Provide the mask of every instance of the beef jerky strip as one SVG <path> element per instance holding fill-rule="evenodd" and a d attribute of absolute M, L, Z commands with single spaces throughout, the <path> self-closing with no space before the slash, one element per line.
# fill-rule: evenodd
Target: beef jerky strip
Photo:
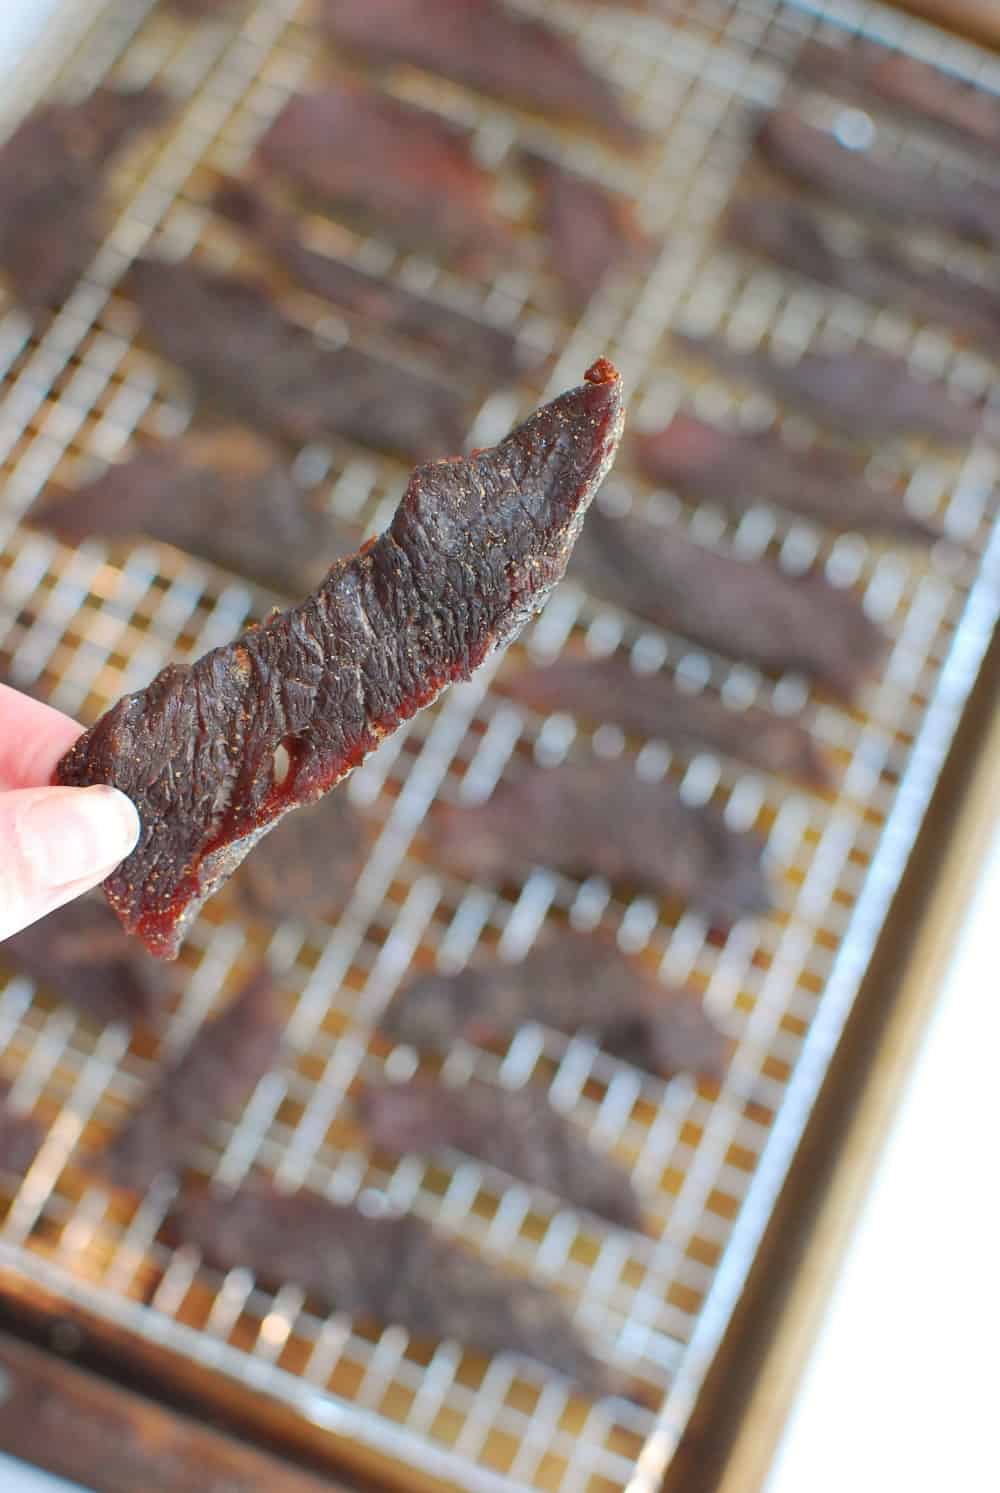
<path fill-rule="evenodd" d="M 761 863 L 762 847 L 755 835 L 732 832 L 714 810 L 687 806 L 669 781 L 650 783 L 638 777 L 630 760 L 592 762 L 531 769 L 516 781 L 501 783 L 486 803 L 466 806 L 438 805 L 425 827 L 435 856 L 458 875 L 504 883 L 521 878 L 539 863 L 570 875 L 597 875 L 659 894 L 673 894 L 696 906 L 714 925 L 727 926 L 745 915 L 764 911 L 771 904 Z"/>
<path fill-rule="evenodd" d="M 1000 242 L 1000 187 L 931 174 L 898 161 L 878 158 L 868 151 L 843 147 L 831 133 L 811 125 L 791 109 L 779 109 L 766 116 L 757 134 L 757 146 L 769 164 L 809 191 L 842 203 L 848 207 L 886 220 L 896 228 L 934 229 L 995 248 Z"/>
<path fill-rule="evenodd" d="M 467 133 L 441 118 L 356 83 L 341 82 L 314 94 L 293 96 L 258 144 L 256 162 L 267 171 L 278 173 L 309 196 L 367 226 L 382 227 L 409 247 L 434 249 L 469 270 L 487 270 L 512 252 L 512 236 L 493 212 L 493 177 L 471 157 Z"/>
<path fill-rule="evenodd" d="M 260 1283 L 275 1289 L 289 1283 L 299 1286 L 324 1307 L 356 1318 L 401 1325 L 418 1340 L 450 1339 L 488 1353 L 514 1352 L 548 1366 L 596 1396 L 620 1391 L 619 1376 L 597 1360 L 576 1331 L 557 1296 L 537 1284 L 499 1269 L 413 1216 L 375 1216 L 306 1192 L 284 1194 L 259 1183 L 251 1183 L 232 1194 L 212 1194 L 185 1202 L 173 1216 L 181 1240 L 200 1249 L 209 1263 L 222 1270 L 249 1269 Z"/>
<path fill-rule="evenodd" d="M 660 739 L 691 753 L 706 746 L 768 772 L 789 774 L 819 788 L 829 782 L 821 757 L 800 718 L 782 717 L 760 708 L 732 709 L 704 691 L 692 692 L 681 689 L 664 672 L 637 674 L 622 655 L 614 654 L 602 659 L 564 657 L 546 666 L 523 668 L 503 678 L 500 685 L 510 696 L 538 711 L 566 711 L 592 720 L 612 722 L 625 732 Z"/>
<path fill-rule="evenodd" d="M 197 1144 L 209 1137 L 220 1120 L 237 1115 L 260 1081 L 275 1066 L 280 1050 L 283 1024 L 271 975 L 263 969 L 256 972 L 227 1007 L 202 1025 L 187 1048 L 163 1069 L 147 1094 L 98 1158 L 99 1169 L 118 1185 L 142 1193 L 161 1175 L 175 1173 L 189 1161 Z"/>
<path fill-rule="evenodd" d="M 838 353 L 806 353 L 793 363 L 785 363 L 762 351 L 744 352 L 733 348 L 720 338 L 675 334 L 675 340 L 686 353 L 743 382 L 763 386 L 781 399 L 805 409 L 818 420 L 856 439 L 873 439 L 895 435 L 924 434 L 949 444 L 968 442 L 980 432 L 984 412 L 978 406 L 958 401 L 941 381 L 917 381 L 902 358 L 873 351 L 852 350 Z"/>
<path fill-rule="evenodd" d="M 638 467 L 651 481 L 675 487 L 681 494 L 714 502 L 738 517 L 753 503 L 771 504 L 839 530 L 875 531 L 929 543 L 941 537 L 940 530 L 908 513 L 895 493 L 877 488 L 864 479 L 858 462 L 839 453 L 815 449 L 797 453 L 775 434 L 727 431 L 680 412 L 665 429 L 638 437 L 633 443 Z"/>
<path fill-rule="evenodd" d="M 44 1138 L 41 1127 L 32 1117 L 11 1107 L 8 1102 L 9 1087 L 0 1080 L 0 1172 L 22 1177 L 31 1166 Z"/>
<path fill-rule="evenodd" d="M 46 493 L 28 514 L 28 521 L 74 544 L 92 536 L 133 540 L 147 536 L 173 545 L 282 592 L 299 597 L 321 583 L 333 555 L 354 550 L 360 534 L 312 504 L 275 448 L 258 436 L 236 427 L 220 433 L 189 435 L 165 445 L 144 450 L 113 466 L 77 490 Z"/>
<path fill-rule="evenodd" d="M 729 1043 L 693 994 L 659 983 L 634 959 L 622 954 L 614 943 L 599 936 L 566 930 L 548 935 L 519 962 L 481 961 L 452 974 L 421 974 L 402 989 L 379 1023 L 384 1037 L 430 1052 L 447 1052 L 458 1038 L 485 1044 L 505 1043 L 524 1023 L 535 1021 L 567 1035 L 589 1032 L 602 1047 L 638 1067 L 668 1077 L 683 1070 L 711 1078 L 721 1078 L 728 1060 Z"/>
<path fill-rule="evenodd" d="M 132 266 L 128 281 L 137 301 L 144 331 L 159 353 L 187 373 L 198 389 L 255 426 L 300 445 L 340 435 L 380 449 L 418 458 L 440 456 L 461 448 L 466 427 L 465 402 L 450 386 L 348 346 L 336 349 L 321 344 L 304 328 L 285 317 L 262 282 L 215 272 L 195 264 L 139 259 Z"/>
<path fill-rule="evenodd" d="M 123 924 L 162 957 L 173 957 L 200 904 L 233 872 L 258 839 L 290 809 L 318 798 L 340 780 L 394 729 L 515 636 L 561 578 L 587 509 L 618 448 L 624 417 L 619 376 L 602 359 L 588 371 L 587 382 L 540 409 L 495 448 L 416 469 L 388 530 L 358 554 L 335 564 L 317 594 L 188 666 L 169 665 L 147 689 L 126 697 L 76 742 L 57 768 L 56 781 L 68 784 L 112 782 L 134 800 L 143 826 L 137 848 L 103 885 Z M 275 771 L 279 746 L 288 770 Z"/>
<path fill-rule="evenodd" d="M 691 541 L 678 531 L 637 517 L 613 518 L 595 509 L 570 573 L 597 595 L 649 621 L 727 655 L 771 669 L 802 671 L 849 699 L 885 649 L 883 636 L 852 593 L 832 587 L 817 574 L 792 578 L 768 560 L 747 561 L 715 552 Z"/>
<path fill-rule="evenodd" d="M 236 883 L 243 906 L 251 915 L 269 919 L 318 919 L 330 915 L 346 903 L 362 870 L 364 858 L 364 836 L 361 821 L 345 792 L 339 792 L 286 818 L 241 867 Z"/>
<path fill-rule="evenodd" d="M 139 1025 L 151 1025 L 159 1014 L 165 993 L 161 968 L 123 933 L 104 901 L 89 898 L 70 902 L 4 941 L 0 948 L 0 957 L 63 1001 L 73 1005 L 101 1024 L 118 1022 Z"/>
<path fill-rule="evenodd" d="M 370 64 L 380 66 L 402 64 L 428 71 L 527 109 L 602 130 L 626 146 L 638 145 L 645 136 L 627 114 L 622 98 L 608 80 L 588 64 L 569 38 L 539 19 L 514 12 L 499 0 L 323 0 L 323 24 L 335 41 Z"/>
<path fill-rule="evenodd" d="M 129 93 L 100 88 L 78 104 L 44 104 L 29 115 L 0 148 L 0 272 L 9 276 L 16 298 L 31 311 L 61 303 L 90 263 L 102 239 L 103 173 L 114 156 L 135 135 L 159 123 L 166 111 L 166 97 L 153 88 Z"/>
<path fill-rule="evenodd" d="M 554 1109 L 541 1089 L 530 1084 L 514 1090 L 497 1088 L 474 1079 L 457 1088 L 420 1077 L 404 1082 L 367 1085 L 358 1099 L 360 1115 L 374 1145 L 398 1155 L 424 1154 L 444 1148 L 456 1148 L 531 1185 L 536 1186 L 630 1230 L 641 1226 L 641 1206 L 627 1173 L 611 1156 L 592 1147 L 583 1130 Z"/>
<path fill-rule="evenodd" d="M 763 196 L 737 201 L 729 211 L 726 224 L 727 238 L 736 246 L 767 257 L 786 268 L 829 287 L 881 305 L 898 306 L 917 319 L 941 323 L 960 338 L 982 342 L 992 353 L 1000 335 L 1000 296 L 988 286 L 942 266 L 919 263 L 883 238 L 871 237 L 854 253 L 838 247 L 817 216 L 804 206 L 787 198 Z"/>
<path fill-rule="evenodd" d="M 639 228 L 632 202 L 598 183 L 533 152 L 523 151 L 520 158 L 541 196 L 540 222 L 549 242 L 551 267 L 560 280 L 568 300 L 574 308 L 583 308 L 612 272 L 645 265 L 652 256 L 652 245 Z"/>
<path fill-rule="evenodd" d="M 248 233 L 303 289 L 338 306 L 371 327 L 412 343 L 464 377 L 478 374 L 492 381 L 508 381 L 538 362 L 518 339 L 500 328 L 434 300 L 399 287 L 306 245 L 299 235 L 295 220 L 274 207 L 264 194 L 242 182 L 227 179 L 212 198 L 215 210 Z"/>

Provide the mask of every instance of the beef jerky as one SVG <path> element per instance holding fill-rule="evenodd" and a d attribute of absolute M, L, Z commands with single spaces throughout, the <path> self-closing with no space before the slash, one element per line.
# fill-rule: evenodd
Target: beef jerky
<path fill-rule="evenodd" d="M 806 353 L 793 363 L 783 362 L 762 351 L 741 352 L 718 338 L 675 334 L 678 344 L 692 356 L 709 363 L 727 376 L 765 387 L 781 399 L 805 409 L 818 420 L 856 439 L 873 439 L 895 435 L 924 434 L 949 444 L 967 442 L 979 434 L 984 414 L 979 406 L 958 401 L 942 382 L 916 380 L 904 359 L 878 352 L 856 350 L 834 353 Z"/>
<path fill-rule="evenodd" d="M 615 654 L 602 659 L 564 657 L 544 667 L 524 668 L 502 680 L 502 687 L 517 700 L 539 711 L 565 711 L 598 721 L 608 721 L 628 733 L 659 738 L 690 753 L 708 747 L 768 772 L 788 774 L 815 786 L 825 786 L 829 778 L 822 760 L 801 718 L 779 716 L 760 708 L 732 709 L 702 690 L 696 693 L 679 688 L 665 672 L 637 675 L 621 655 Z"/>
<path fill-rule="evenodd" d="M 265 838 L 254 855 L 245 862 L 237 878 L 238 891 L 245 909 L 253 916 L 271 919 L 318 919 L 329 915 L 347 901 L 361 872 L 364 859 L 364 837 L 360 818 L 344 792 L 339 792 L 290 816 L 270 835 Z"/>
<path fill-rule="evenodd" d="M 414 1216 L 372 1215 L 306 1192 L 286 1194 L 253 1182 L 232 1194 L 213 1193 L 184 1203 L 173 1217 L 182 1242 L 196 1246 L 211 1264 L 223 1270 L 246 1268 L 265 1286 L 298 1285 L 324 1308 L 364 1320 L 401 1325 L 418 1340 L 449 1339 L 489 1353 L 510 1352 L 536 1360 L 596 1395 L 619 1392 L 620 1377 L 597 1359 L 575 1329 L 557 1296 L 537 1284 L 495 1267 Z"/>
<path fill-rule="evenodd" d="M 836 529 L 882 532 L 903 538 L 931 542 L 941 537 L 940 530 L 908 513 L 895 494 L 868 483 L 855 460 L 835 452 L 814 449 L 797 453 L 775 434 L 727 431 L 681 412 L 662 430 L 639 437 L 634 443 L 638 467 L 651 481 L 675 487 L 682 494 L 714 502 L 738 517 L 753 503 L 771 504 Z"/>
<path fill-rule="evenodd" d="M 100 1155 L 99 1167 L 116 1185 L 143 1193 L 160 1175 L 175 1174 L 189 1161 L 197 1144 L 210 1136 L 219 1121 L 237 1115 L 262 1078 L 273 1068 L 279 1056 L 283 1025 L 273 982 L 267 970 L 258 970 L 224 1010 L 204 1023 L 182 1054 L 167 1065 L 139 1105 Z"/>
<path fill-rule="evenodd" d="M 885 649 L 883 636 L 852 593 L 832 587 L 816 573 L 792 578 L 769 560 L 744 560 L 715 552 L 691 541 L 678 531 L 637 517 L 613 518 L 595 509 L 570 573 L 597 595 L 665 629 L 684 635 L 721 653 L 771 669 L 801 671 L 849 699 Z"/>
<path fill-rule="evenodd" d="M 492 176 L 471 157 L 467 133 L 437 116 L 356 83 L 340 82 L 314 94 L 293 96 L 259 143 L 256 159 L 265 170 L 278 173 L 311 197 L 365 226 L 383 228 L 409 247 L 435 249 L 469 270 L 487 270 L 511 252 L 511 233 L 494 214 Z"/>
<path fill-rule="evenodd" d="M 874 217 L 883 218 L 897 228 L 934 229 L 994 248 L 1000 243 L 1000 187 L 946 176 L 936 176 L 900 161 L 879 158 L 865 149 L 853 149 L 840 144 L 831 133 L 809 124 L 793 110 L 779 109 L 766 116 L 757 135 L 757 146 L 769 164 L 804 188 Z"/>
<path fill-rule="evenodd" d="M 652 245 L 639 228 L 632 202 L 600 184 L 535 153 L 524 151 L 520 158 L 541 195 L 540 221 L 550 245 L 550 263 L 574 309 L 583 308 L 611 272 L 645 265 L 652 256 Z"/>
<path fill-rule="evenodd" d="M 112 159 L 136 134 L 159 123 L 167 110 L 164 95 L 152 88 L 130 93 L 100 88 L 78 104 L 44 104 L 29 115 L 0 148 L 0 272 L 8 276 L 17 299 L 31 311 L 54 307 L 63 301 L 93 259 L 103 235 L 104 172 Z"/>
<path fill-rule="evenodd" d="M 32 1117 L 11 1107 L 7 1102 L 8 1086 L 0 1080 L 0 1172 L 15 1176 L 23 1176 L 31 1166 L 44 1138 L 42 1129 Z"/>
<path fill-rule="evenodd" d="M 628 115 L 619 93 L 606 78 L 589 65 L 570 39 L 540 19 L 515 12 L 498 0 L 323 0 L 322 19 L 332 39 L 369 64 L 380 66 L 401 64 L 416 67 L 539 113 L 599 129 L 628 147 L 641 143 L 643 134 Z"/>
<path fill-rule="evenodd" d="M 491 381 L 508 381 L 537 362 L 518 339 L 500 328 L 451 307 L 378 278 L 342 260 L 310 248 L 300 237 L 295 221 L 270 204 L 266 196 L 246 184 L 233 180 L 224 182 L 213 198 L 214 209 L 251 235 L 302 288 L 356 316 L 363 325 L 405 340 L 465 377 L 479 375 Z"/>
<path fill-rule="evenodd" d="M 348 346 L 335 349 L 319 342 L 306 329 L 285 317 L 262 282 L 215 272 L 194 264 L 138 259 L 130 270 L 130 284 L 138 304 L 143 330 L 160 353 L 187 373 L 197 388 L 250 423 L 299 445 L 340 435 L 380 449 L 420 458 L 448 455 L 462 446 L 466 425 L 465 402 L 450 386 Z"/>
<path fill-rule="evenodd" d="M 992 352 L 1000 335 L 1000 296 L 986 285 L 939 265 L 920 264 L 884 238 L 869 237 L 856 252 L 840 249 L 812 211 L 789 199 L 770 196 L 739 200 L 729 211 L 726 232 L 732 244 L 770 258 L 787 269 L 834 289 L 866 300 L 878 306 L 893 305 L 924 321 L 941 323 L 960 338 L 981 342 Z"/>
<path fill-rule="evenodd" d="M 761 862 L 762 846 L 754 835 L 732 832 L 714 810 L 687 806 L 671 782 L 647 782 L 638 777 L 630 760 L 592 762 L 531 769 L 516 781 L 501 783 L 487 802 L 472 806 L 439 805 L 428 822 L 428 839 L 439 861 L 460 875 L 502 883 L 518 879 L 539 863 L 570 875 L 598 875 L 658 894 L 673 894 L 692 904 L 716 925 L 727 926 L 744 915 L 765 911 L 770 901 Z"/>
<path fill-rule="evenodd" d="M 624 416 L 619 376 L 603 359 L 588 371 L 587 382 L 543 407 L 495 448 L 416 470 L 387 531 L 355 556 L 336 563 L 317 594 L 188 666 L 169 665 L 147 689 L 126 697 L 76 742 L 57 767 L 56 780 L 70 785 L 106 781 L 122 788 L 138 807 L 142 828 L 137 848 L 103 885 L 123 924 L 162 957 L 172 957 L 202 902 L 232 873 L 255 843 L 290 809 L 317 799 L 356 766 L 387 734 L 514 637 L 562 576 L 588 506 L 619 444 Z"/>
<path fill-rule="evenodd" d="M 641 1206 L 627 1173 L 611 1156 L 592 1147 L 582 1129 L 554 1109 L 541 1089 L 530 1084 L 515 1090 L 496 1088 L 475 1079 L 457 1087 L 416 1077 L 407 1082 L 367 1085 L 359 1099 L 360 1115 L 374 1145 L 398 1155 L 424 1154 L 444 1148 L 459 1149 L 518 1179 L 538 1187 L 629 1230 L 641 1227 Z"/>
<path fill-rule="evenodd" d="M 458 1038 L 487 1045 L 505 1043 L 525 1023 L 535 1021 L 567 1035 L 589 1033 L 601 1046 L 640 1068 L 667 1077 L 685 1071 L 717 1080 L 725 1072 L 730 1044 L 692 993 L 659 983 L 636 960 L 621 953 L 613 943 L 599 936 L 564 930 L 546 937 L 519 962 L 481 961 L 453 974 L 421 974 L 401 990 L 380 1021 L 380 1031 L 389 1039 L 428 1051 L 447 1052 Z"/>
<path fill-rule="evenodd" d="M 235 428 L 213 435 L 189 435 L 159 447 L 146 449 L 115 465 L 77 490 L 49 492 L 32 508 L 27 519 L 73 545 L 91 536 L 131 540 L 145 536 L 171 544 L 277 590 L 300 596 L 321 583 L 333 555 L 353 551 L 360 536 L 356 530 L 313 505 L 273 446 L 249 432 Z"/>
<path fill-rule="evenodd" d="M 89 898 L 72 901 L 4 941 L 0 949 L 2 960 L 25 974 L 59 999 L 74 1006 L 99 1023 L 152 1024 L 158 1016 L 165 993 L 160 968 L 127 937 L 103 901 Z"/>

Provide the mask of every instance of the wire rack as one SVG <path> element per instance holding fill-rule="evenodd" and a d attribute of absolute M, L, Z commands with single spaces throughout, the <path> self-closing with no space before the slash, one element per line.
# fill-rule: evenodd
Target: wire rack
<path fill-rule="evenodd" d="M 815 702 L 812 726 L 836 773 L 837 795 L 819 797 L 705 754 L 690 758 L 558 715 L 537 716 L 504 700 L 500 662 L 400 730 L 344 788 L 371 824 L 371 850 L 349 902 L 330 923 L 244 924 L 224 893 L 204 910 L 185 947 L 160 1048 L 61 1008 L 0 959 L 0 1067 L 16 1104 L 46 1120 L 47 1141 L 23 1184 L 1 1175 L 0 1274 L 233 1380 L 329 1434 L 332 1454 L 364 1462 L 368 1450 L 443 1482 L 476 1489 L 652 1490 L 667 1467 L 729 1318 L 879 931 L 999 611 L 1000 556 L 992 536 L 997 458 L 984 441 L 956 459 L 915 441 L 886 446 L 879 462 L 908 476 L 906 502 L 940 519 L 953 543 L 925 555 L 822 532 L 758 508 L 737 523 L 631 481 L 633 500 L 707 543 L 746 554 L 772 553 L 791 570 L 820 565 L 835 584 L 856 586 L 892 639 L 887 665 L 854 711 Z M 575 382 L 594 355 L 609 353 L 627 378 L 634 424 L 662 424 L 685 391 L 710 415 L 734 406 L 732 389 L 677 368 L 665 332 L 722 328 L 746 344 L 766 336 L 785 353 L 867 340 L 995 406 L 1000 388 L 992 365 L 901 315 L 797 283 L 714 246 L 715 221 L 746 165 L 749 115 L 777 99 L 798 45 L 834 28 L 858 29 L 1000 92 L 1000 62 L 875 5 L 706 0 L 673 26 L 653 15 L 552 2 L 543 8 L 622 84 L 659 143 L 641 163 L 404 72 L 390 80 L 399 92 L 467 122 L 530 252 L 490 287 L 461 282 L 427 260 L 359 239 L 358 261 L 514 328 L 541 350 L 556 350 L 549 389 Z M 245 582 L 162 545 L 68 550 L 20 522 L 47 481 L 77 481 L 136 437 L 176 434 L 192 416 L 181 383 L 134 340 L 135 320 L 116 283 L 144 246 L 234 264 L 240 249 L 204 207 L 207 170 L 238 170 L 286 98 L 324 65 L 297 0 L 262 0 L 212 24 L 186 25 L 143 0 L 71 6 L 72 62 L 43 49 L 6 94 L 9 123 L 47 86 L 82 93 L 100 81 L 160 82 L 179 103 L 168 128 L 135 148 L 112 179 L 117 212 L 90 272 L 40 336 L 15 306 L 1 307 L 0 667 L 7 679 L 87 721 L 164 665 L 226 641 L 274 600 Z M 320 1320 L 293 1287 L 267 1294 L 242 1270 L 223 1277 L 164 1241 L 169 1187 L 130 1206 L 77 1164 L 139 1097 L 158 1057 L 180 1045 L 261 953 L 272 960 L 288 1002 L 287 1059 L 195 1160 L 202 1175 L 233 1185 L 255 1167 L 339 1199 L 388 1199 L 563 1291 L 581 1326 L 647 1387 L 656 1411 L 618 1400 L 591 1405 L 524 1363 L 413 1343 L 399 1327 L 365 1331 L 338 1314 Z M 458 1042 L 444 1068 L 515 1085 L 532 1077 L 630 1167 L 647 1203 L 648 1237 L 606 1228 L 458 1156 L 449 1165 L 408 1158 L 386 1172 L 366 1152 L 346 1098 L 357 1076 L 409 1072 L 414 1055 L 380 1045 L 373 1028 L 413 962 L 456 969 L 479 949 L 517 959 L 551 916 L 607 931 L 666 978 L 691 984 L 737 1045 L 721 1091 L 679 1077 L 666 1084 L 592 1047 L 530 1024 L 498 1056 Z M 522 759 L 553 763 L 572 750 L 614 755 L 640 748 L 639 771 L 676 778 L 690 802 L 717 801 L 730 823 L 765 835 L 778 908 L 720 939 L 693 913 L 537 870 L 515 897 L 444 876 L 421 855 L 419 825 L 435 797 L 475 802 Z M 610 283 L 575 325 L 560 317 L 509 161 L 524 142 L 547 146 L 637 198 L 646 227 L 665 242 L 651 274 Z M 521 652 L 545 660 L 567 647 L 626 652 L 637 672 L 661 669 L 740 708 L 757 701 L 791 712 L 808 696 L 801 679 L 767 680 L 601 605 L 567 582 L 522 639 Z M 299 458 L 326 481 L 331 508 L 375 528 L 393 508 L 405 473 L 392 462 L 339 443 Z M 528 388 L 484 402 L 470 440 L 489 442 L 546 391 Z M 892 135 L 889 145 L 954 171 L 957 159 L 932 137 Z M 781 417 L 760 394 L 743 397 L 739 417 L 758 426 Z M 970 251 L 966 269 L 985 275 L 986 262 Z M 955 254 L 929 239 L 922 252 Z"/>

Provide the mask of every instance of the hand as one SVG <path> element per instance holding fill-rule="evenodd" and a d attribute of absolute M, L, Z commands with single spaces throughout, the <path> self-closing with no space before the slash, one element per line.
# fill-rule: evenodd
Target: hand
<path fill-rule="evenodd" d="M 0 684 L 0 938 L 5 938 L 99 883 L 131 852 L 139 836 L 139 817 L 131 801 L 115 788 L 101 786 L 86 788 L 49 786 L 57 763 L 83 729 L 66 715 Z"/>

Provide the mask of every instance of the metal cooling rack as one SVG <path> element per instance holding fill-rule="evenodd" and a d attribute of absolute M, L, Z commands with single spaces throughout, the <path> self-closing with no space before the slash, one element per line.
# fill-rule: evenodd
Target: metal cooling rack
<path fill-rule="evenodd" d="M 372 824 L 372 849 L 349 903 L 333 922 L 263 929 L 236 921 L 225 892 L 205 909 L 184 950 L 162 1049 L 175 1048 L 262 952 L 272 959 L 288 999 L 288 1060 L 197 1159 L 204 1176 L 235 1184 L 255 1165 L 338 1198 L 389 1199 L 562 1290 L 584 1328 L 649 1388 L 657 1413 L 617 1401 L 591 1406 L 525 1363 L 411 1344 L 399 1327 L 366 1333 L 338 1314 L 320 1321 L 292 1288 L 265 1294 L 243 1270 L 221 1278 L 160 1234 L 171 1195 L 161 1188 L 132 1208 L 75 1165 L 140 1095 L 157 1052 L 53 1004 L 15 972 L 0 973 L 0 1067 L 18 1103 L 52 1126 L 24 1184 L 0 1175 L 2 1276 L 221 1375 L 327 1432 L 337 1456 L 363 1462 L 369 1452 L 469 1489 L 653 1490 L 668 1464 L 732 1311 L 879 931 L 999 611 L 1000 553 L 992 534 L 997 458 L 984 442 L 956 460 L 914 441 L 886 446 L 879 462 L 910 474 L 906 501 L 939 517 L 954 542 L 925 555 L 841 537 L 756 509 L 737 524 L 632 481 L 633 500 L 705 542 L 749 554 L 770 551 L 792 569 L 820 563 L 834 583 L 856 585 L 893 640 L 885 670 L 853 712 L 816 703 L 812 722 L 839 784 L 829 800 L 703 754 L 693 758 L 509 704 L 496 663 L 396 734 L 344 787 Z M 777 98 L 798 45 L 825 30 L 858 29 L 1000 92 L 1000 61 L 872 4 L 704 0 L 681 22 L 559 2 L 543 6 L 625 86 L 660 143 L 640 165 L 456 90 L 400 73 L 392 86 L 473 126 L 478 154 L 498 169 L 503 208 L 520 224 L 528 256 L 490 287 L 461 283 L 433 264 L 369 239 L 356 245 L 362 263 L 506 322 L 557 357 L 547 389 L 561 389 L 604 351 L 622 367 L 637 425 L 663 422 L 685 389 L 712 415 L 734 406 L 733 391 L 673 360 L 664 335 L 671 326 L 770 340 L 788 353 L 861 339 L 903 353 L 919 368 L 998 403 L 994 366 L 902 316 L 800 284 L 713 246 L 715 221 L 746 165 L 749 114 Z M 169 127 L 134 150 L 112 178 L 117 214 L 90 272 L 41 336 L 13 306 L 1 307 L 0 667 L 8 679 L 87 721 L 174 657 L 191 657 L 229 638 L 274 598 L 165 546 L 67 549 L 21 525 L 23 513 L 51 477 L 72 481 L 119 453 L 133 435 L 172 435 L 192 414 L 174 375 L 133 341 L 134 317 L 114 286 L 144 245 L 233 263 L 238 244 L 203 208 L 205 170 L 238 170 L 285 98 L 320 66 L 297 0 L 260 0 L 229 19 L 193 28 L 142 0 L 68 6 L 69 64 L 48 46 L 4 95 L 9 123 L 49 84 L 81 93 L 101 80 L 162 83 L 180 104 Z M 549 917 L 606 930 L 669 979 L 689 982 L 737 1043 L 721 1093 L 682 1077 L 665 1084 L 577 1040 L 528 1025 L 499 1057 L 459 1042 L 445 1069 L 515 1084 L 533 1077 L 631 1166 L 646 1200 L 648 1238 L 617 1232 L 456 1156 L 450 1166 L 406 1159 L 387 1172 L 368 1159 L 344 1099 L 358 1074 L 407 1073 L 413 1054 L 380 1048 L 371 1031 L 414 960 L 456 969 L 479 948 L 516 959 Z M 639 771 L 675 777 L 691 801 L 717 800 L 731 824 L 765 834 L 779 905 L 772 916 L 712 939 L 696 914 L 537 870 L 514 898 L 443 876 L 421 855 L 419 825 L 435 797 L 475 801 L 527 757 L 551 763 L 573 749 L 614 754 L 640 745 Z M 513 144 L 531 142 L 564 155 L 639 199 L 645 225 L 666 242 L 651 275 L 610 283 L 578 325 L 562 321 L 508 164 Z M 636 670 L 668 669 L 690 688 L 717 691 L 736 709 L 758 700 L 791 711 L 806 699 L 801 680 L 770 681 L 600 605 L 567 582 L 521 641 L 522 653 L 547 659 L 566 647 L 627 651 Z M 340 444 L 301 459 L 326 477 L 332 508 L 375 527 L 394 507 L 404 470 Z M 488 442 L 546 391 L 539 388 L 485 402 L 471 439 Z M 890 145 L 952 170 L 947 146 L 886 131 Z M 760 425 L 778 414 L 760 395 L 744 397 L 740 417 Z"/>

